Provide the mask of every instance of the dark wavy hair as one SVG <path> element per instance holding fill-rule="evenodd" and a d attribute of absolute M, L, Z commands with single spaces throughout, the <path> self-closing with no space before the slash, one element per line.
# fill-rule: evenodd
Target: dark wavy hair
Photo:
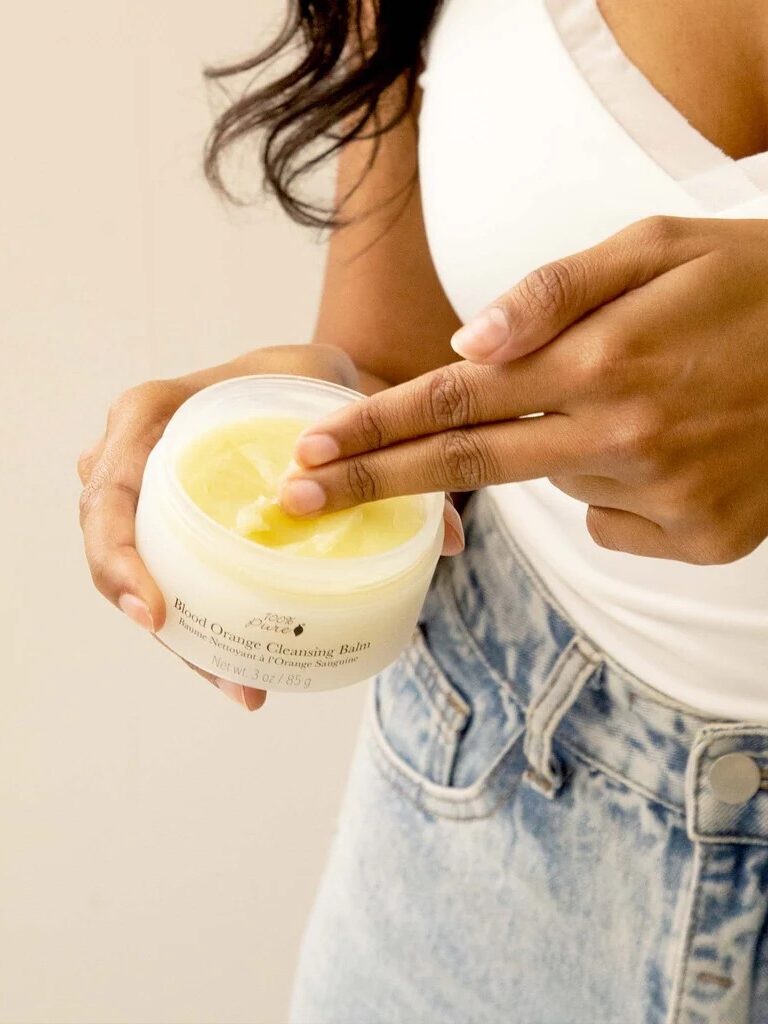
<path fill-rule="evenodd" d="M 203 167 L 208 181 L 232 202 L 241 202 L 224 181 L 222 157 L 236 143 L 263 129 L 260 150 L 265 189 L 273 194 L 292 219 L 308 227 L 335 228 L 347 224 L 335 207 L 327 208 L 299 194 L 301 178 L 354 139 L 371 139 L 375 141 L 363 172 L 344 200 L 354 192 L 375 160 L 382 136 L 402 121 L 412 104 L 419 72 L 421 47 L 443 0 L 290 0 L 286 18 L 276 38 L 260 52 L 239 62 L 205 69 L 207 79 L 217 81 L 244 73 L 265 71 L 275 59 L 298 49 L 298 58 L 291 68 L 264 82 L 261 74 L 218 116 L 206 142 Z M 382 117 L 380 98 L 402 75 L 402 82 Z M 412 187 L 416 172 L 408 184 Z"/>

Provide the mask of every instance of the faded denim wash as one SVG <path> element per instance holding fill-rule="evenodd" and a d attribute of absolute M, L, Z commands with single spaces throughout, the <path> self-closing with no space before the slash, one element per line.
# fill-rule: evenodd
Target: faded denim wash
<path fill-rule="evenodd" d="M 486 492 L 473 495 L 464 514 L 467 544 L 462 556 L 441 559 L 413 641 L 398 661 L 375 678 L 332 850 L 302 947 L 291 1012 L 292 1024 L 768 1024 L 768 726 L 713 720 L 667 700 L 606 657 L 570 622 L 517 548 Z M 763 773 L 760 789 L 741 805 L 725 804 L 716 797 L 708 775 L 713 762 L 727 752 L 746 752 Z"/>

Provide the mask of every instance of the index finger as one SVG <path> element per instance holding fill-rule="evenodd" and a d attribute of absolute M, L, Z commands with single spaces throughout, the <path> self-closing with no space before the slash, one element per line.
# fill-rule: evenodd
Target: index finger
<path fill-rule="evenodd" d="M 464 427 L 512 419 L 536 413 L 564 411 L 565 391 L 563 374 L 554 372 L 552 350 L 545 350 L 512 363 L 495 366 L 476 365 L 466 362 L 455 362 L 345 406 L 303 431 L 294 447 L 294 460 L 306 469 L 335 460 L 378 450 L 399 442 Z"/>
<path fill-rule="evenodd" d="M 80 524 L 83 532 L 86 555 L 94 585 L 104 596 L 141 625 L 154 631 L 162 626 L 165 620 L 165 604 L 162 594 L 135 549 L 134 519 L 145 464 L 154 442 L 143 435 L 141 424 L 136 422 L 127 426 L 118 438 L 107 441 L 82 493 L 80 503 Z"/>

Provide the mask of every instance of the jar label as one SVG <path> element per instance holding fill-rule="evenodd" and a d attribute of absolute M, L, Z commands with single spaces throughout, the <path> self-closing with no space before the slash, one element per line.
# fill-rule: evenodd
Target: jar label
<path fill-rule="evenodd" d="M 419 608 L 406 608 L 392 618 L 376 637 L 371 635 L 372 624 L 370 609 L 365 616 L 351 612 L 340 625 L 337 617 L 330 618 L 317 612 L 317 619 L 289 614 L 280 609 L 266 608 L 232 621 L 179 594 L 168 595 L 166 622 L 157 635 L 173 650 L 198 667 L 229 680 L 264 689 L 302 691 L 336 688 L 368 678 L 395 660 L 410 638 Z"/>

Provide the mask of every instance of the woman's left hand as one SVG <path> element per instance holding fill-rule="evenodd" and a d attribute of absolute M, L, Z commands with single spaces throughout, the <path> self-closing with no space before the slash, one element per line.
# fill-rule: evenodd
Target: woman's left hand
<path fill-rule="evenodd" d="M 633 224 L 597 246 L 535 270 L 454 335 L 452 346 L 466 358 L 345 407 L 303 432 L 294 454 L 299 466 L 284 483 L 281 499 L 287 511 L 306 515 L 405 493 L 473 490 L 485 485 L 543 477 L 588 506 L 586 524 L 594 541 L 604 548 L 698 564 L 729 563 L 752 552 L 768 535 L 768 221 L 654 217 Z"/>

